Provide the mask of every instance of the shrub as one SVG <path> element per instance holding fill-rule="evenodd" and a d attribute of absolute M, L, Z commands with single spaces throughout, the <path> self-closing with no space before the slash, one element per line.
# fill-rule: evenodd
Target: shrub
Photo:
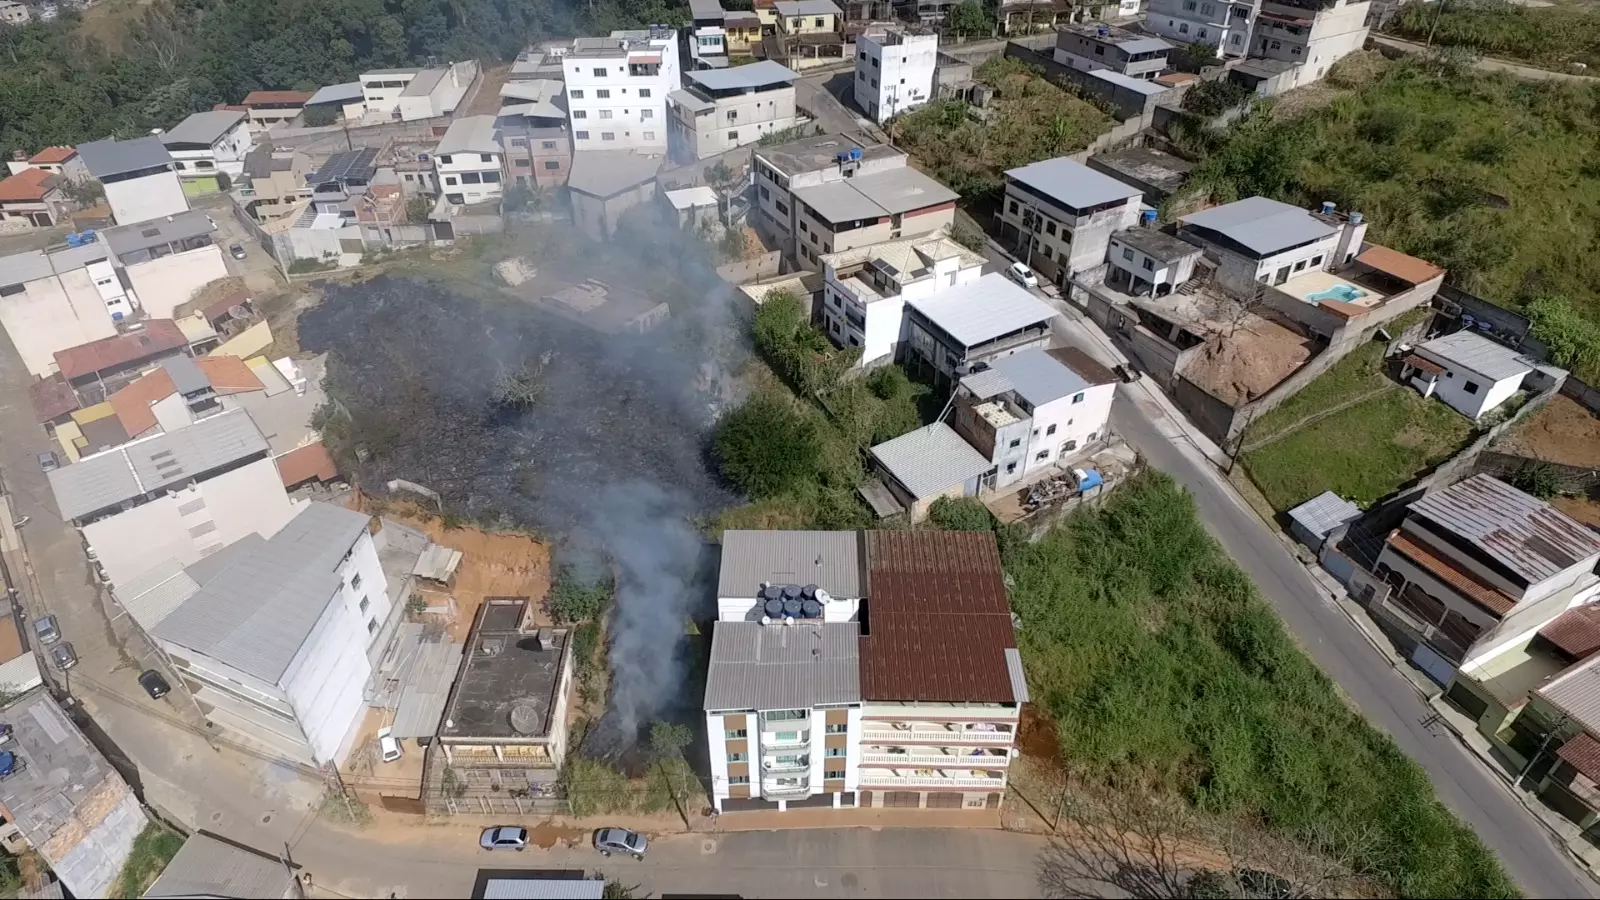
<path fill-rule="evenodd" d="M 568 623 L 596 621 L 603 613 L 611 600 L 611 586 L 607 580 L 596 580 L 584 579 L 572 566 L 563 566 L 548 594 L 547 605 L 551 615 L 557 622 Z"/>
<path fill-rule="evenodd" d="M 813 422 L 798 410 L 793 402 L 769 393 L 758 393 L 731 412 L 715 430 L 714 451 L 723 475 L 752 498 L 764 499 L 801 489 L 817 477 L 821 460 L 817 430 Z"/>
<path fill-rule="evenodd" d="M 959 498 L 943 497 L 933 503 L 929 512 L 929 519 L 937 527 L 944 530 L 959 531 L 992 531 L 997 523 L 994 517 L 982 502 L 974 498 Z"/>
<path fill-rule="evenodd" d="M 1555 469 L 1547 463 L 1535 461 L 1523 465 L 1509 477 L 1508 483 L 1519 490 L 1542 500 L 1547 500 L 1560 493 L 1559 477 Z"/>

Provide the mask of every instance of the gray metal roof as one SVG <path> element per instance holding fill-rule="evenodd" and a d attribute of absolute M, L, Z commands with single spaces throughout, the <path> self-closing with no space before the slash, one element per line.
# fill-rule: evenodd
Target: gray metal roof
<path fill-rule="evenodd" d="M 985 473 L 993 466 L 944 422 L 936 422 L 871 448 L 870 453 L 884 469 L 919 500 L 934 496 L 952 487 Z"/>
<path fill-rule="evenodd" d="M 855 188 L 850 181 L 841 180 L 800 188 L 793 191 L 794 197 L 808 206 L 823 221 L 831 224 L 877 218 L 888 214 L 883 208 Z"/>
<path fill-rule="evenodd" d="M 1059 157 L 1037 162 L 1004 172 L 1006 176 L 1042 195 L 1072 209 L 1083 209 L 1142 195 L 1141 190 L 1065 157 Z"/>
<path fill-rule="evenodd" d="M 1539 695 L 1570 716 L 1587 731 L 1593 732 L 1600 731 L 1600 654 L 1595 654 L 1569 668 L 1543 687 L 1538 690 Z"/>
<path fill-rule="evenodd" d="M 1165 93 L 1173 89 L 1164 85 L 1148 80 L 1140 79 L 1107 69 L 1089 71 L 1089 76 L 1115 85 L 1125 90 L 1130 90 L 1147 96 Z"/>
<path fill-rule="evenodd" d="M 147 136 L 127 141 L 107 140 L 89 142 L 77 145 L 77 152 L 93 176 L 103 178 L 128 172 L 171 164 L 172 158 L 158 137 Z"/>
<path fill-rule="evenodd" d="M 0 257 L 0 286 L 22 284 L 51 276 L 55 274 L 47 255 L 41 250 L 32 250 L 21 253 Z"/>
<path fill-rule="evenodd" d="M 1174 236 L 1153 228 L 1133 228 L 1113 233 L 1112 238 L 1149 256 L 1157 261 L 1170 263 L 1189 256 L 1197 256 L 1203 253 L 1203 248 Z"/>
<path fill-rule="evenodd" d="M 177 559 L 168 559 L 114 589 L 114 596 L 135 622 L 148 631 L 180 605 L 199 591 L 200 585 Z M 228 549 L 224 549 L 204 559 L 209 560 Z M 246 541 L 239 541 L 229 547 L 238 546 Z M 250 536 L 260 541 L 258 533 Z"/>
<path fill-rule="evenodd" d="M 1025 673 L 1019 650 L 1015 648 L 1007 648 L 1003 651 L 1015 701 L 1020 704 L 1029 702 L 1030 697 L 1026 682 Z"/>
<path fill-rule="evenodd" d="M 998 373 L 1006 379 L 1019 396 L 1036 407 L 1073 395 L 1094 386 L 1078 373 L 1041 349 L 1032 349 L 990 361 L 990 370 Z"/>
<path fill-rule="evenodd" d="M 949 289 L 931 297 L 909 300 L 908 304 L 964 346 L 972 347 L 1037 323 L 1050 321 L 1056 314 L 1052 308 L 1001 273 L 989 273 L 975 281 Z"/>
<path fill-rule="evenodd" d="M 1180 222 L 1215 232 L 1265 257 L 1286 249 L 1331 235 L 1338 231 L 1337 227 L 1313 215 L 1307 210 L 1264 197 L 1256 196 L 1182 217 Z"/>
<path fill-rule="evenodd" d="M 495 115 L 478 115 L 459 118 L 453 121 L 436 148 L 435 155 L 447 155 L 455 153 L 501 153 L 502 149 L 495 136 Z"/>
<path fill-rule="evenodd" d="M 337 103 L 341 104 L 350 103 L 362 100 L 364 96 L 361 81 L 356 81 L 320 87 L 308 100 L 305 106 Z"/>
<path fill-rule="evenodd" d="M 765 60 L 751 64 L 723 69 L 692 71 L 684 73 L 686 78 L 710 90 L 726 90 L 742 88 L 752 89 L 777 84 L 790 83 L 800 77 L 796 72 L 772 60 Z"/>
<path fill-rule="evenodd" d="M 864 548 L 859 533 L 838 531 L 770 531 L 730 530 L 723 533 L 717 596 L 755 598 L 763 582 L 786 584 L 815 584 L 837 598 L 861 598 L 865 590 Z"/>
<path fill-rule="evenodd" d="M 1115 42 L 1117 47 L 1131 54 L 1137 53 L 1150 52 L 1173 49 L 1172 45 L 1162 39 L 1151 37 L 1144 37 L 1135 39 Z"/>
<path fill-rule="evenodd" d="M 311 502 L 252 553 L 241 553 L 151 631 L 155 637 L 213 658 L 268 683 L 278 684 L 328 605 L 338 594 L 341 582 L 336 570 L 347 552 L 368 527 L 370 516 L 328 503 Z"/>
<path fill-rule="evenodd" d="M 907 166 L 849 179 L 841 183 L 850 185 L 890 214 L 897 214 L 957 200 L 958 193 L 920 171 Z"/>
<path fill-rule="evenodd" d="M 237 845 L 202 832 L 191 835 L 142 896 L 148 898 L 224 897 L 229 898 L 281 898 L 290 891 L 296 877 L 277 857 Z"/>
<path fill-rule="evenodd" d="M 1288 516 L 1303 529 L 1319 538 L 1325 538 L 1336 528 L 1354 520 L 1362 514 L 1358 506 L 1330 491 L 1326 491 L 1287 512 Z"/>
<path fill-rule="evenodd" d="M 419 72 L 407 85 L 402 91 L 401 97 L 424 97 L 430 94 L 442 81 L 448 70 L 444 68 L 430 68 Z"/>
<path fill-rule="evenodd" d="M 212 145 L 245 119 L 246 113 L 240 110 L 210 110 L 192 114 L 173 128 L 159 135 L 163 144 L 168 147 L 180 144 Z"/>
<path fill-rule="evenodd" d="M 424 640 L 418 646 L 415 660 L 405 673 L 392 726 L 394 737 L 402 739 L 432 736 L 437 733 L 452 686 L 460 669 L 464 650 L 464 644 L 445 640 L 428 641 Z"/>
<path fill-rule="evenodd" d="M 960 380 L 960 384 L 980 400 L 986 400 L 1013 389 L 1013 384 L 1004 374 L 997 370 L 992 368 L 967 375 Z"/>
<path fill-rule="evenodd" d="M 704 705 L 707 711 L 748 709 L 769 710 L 808 708 L 820 705 L 852 703 L 861 701 L 858 654 L 859 624 L 854 622 L 785 625 L 719 621 L 715 623 Z"/>
<path fill-rule="evenodd" d="M 51 471 L 48 476 L 63 519 L 76 519 L 178 483 L 185 482 L 203 473 L 269 450 L 269 444 L 245 411 L 235 410 L 218 414 L 177 430 L 138 440 Z"/>
<path fill-rule="evenodd" d="M 188 210 L 168 217 L 107 228 L 100 233 L 101 240 L 118 256 L 210 234 L 216 231 L 216 224 L 204 210 Z"/>
<path fill-rule="evenodd" d="M 566 879 L 525 877 L 498 877 L 484 879 L 482 897 L 486 900 L 601 900 L 604 896 L 605 880 L 600 878 Z"/>
<path fill-rule="evenodd" d="M 715 104 L 694 94 L 687 90 L 680 89 L 669 92 L 667 98 L 676 105 L 697 113 L 707 111 L 715 108 Z"/>
<path fill-rule="evenodd" d="M 842 15 L 839 7 L 830 0 L 779 0 L 773 5 L 778 15 L 785 17 L 833 15 L 837 16 Z"/>
<path fill-rule="evenodd" d="M 569 189 L 604 199 L 654 179 L 665 159 L 659 155 L 648 155 L 626 150 L 579 150 L 573 154 L 568 183 Z"/>
<path fill-rule="evenodd" d="M 1478 474 L 1446 489 L 1428 494 L 1409 505 L 1408 509 L 1469 543 L 1534 584 L 1552 576 L 1600 552 L 1600 536 L 1557 509 L 1486 474 Z"/>
<path fill-rule="evenodd" d="M 164 359 L 160 363 L 161 368 L 165 370 L 172 382 L 176 391 L 181 394 L 189 394 L 205 390 L 211 387 L 209 379 L 198 367 L 193 358 L 181 355 Z"/>
<path fill-rule="evenodd" d="M 692 19 L 696 20 L 709 19 L 721 19 L 725 14 L 719 0 L 688 0 Z"/>
<path fill-rule="evenodd" d="M 1515 350 L 1472 331 L 1461 331 L 1453 334 L 1433 339 L 1418 346 L 1418 350 L 1435 357 L 1440 361 L 1481 375 L 1496 381 L 1523 376 L 1538 365 Z"/>

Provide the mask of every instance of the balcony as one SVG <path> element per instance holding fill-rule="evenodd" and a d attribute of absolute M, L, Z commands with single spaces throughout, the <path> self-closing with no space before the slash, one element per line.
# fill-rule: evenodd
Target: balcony
<path fill-rule="evenodd" d="M 787 747 L 798 747 L 808 745 L 810 741 L 810 730 L 771 731 L 763 731 L 761 738 L 761 745 L 764 750 Z"/>
<path fill-rule="evenodd" d="M 809 757 L 799 757 L 792 760 L 781 760 L 777 759 L 769 760 L 764 758 L 761 765 L 762 772 L 771 775 L 793 772 L 809 772 L 811 765 Z"/>
<path fill-rule="evenodd" d="M 908 788 L 913 787 L 934 790 L 957 789 L 1002 790 L 1006 783 L 1003 773 L 997 773 L 995 777 L 982 776 L 963 770 L 958 773 L 948 770 L 926 769 L 874 769 L 864 768 L 860 771 L 859 780 L 861 789 L 882 788 Z"/>
<path fill-rule="evenodd" d="M 886 748 L 871 747 L 864 750 L 861 757 L 861 765 L 881 765 L 895 767 L 915 766 L 919 768 L 951 766 L 989 768 L 1006 768 L 1009 763 L 1009 753 L 1004 751 L 993 753 L 974 748 L 944 752 L 916 752 L 902 753 L 888 752 Z M 934 748 L 918 748 L 926 751 Z"/>
<path fill-rule="evenodd" d="M 1014 736 L 1010 731 L 951 730 L 942 728 L 885 729 L 864 729 L 862 736 L 863 742 L 893 745 L 906 744 L 969 745 L 976 744 L 1010 746 Z"/>
<path fill-rule="evenodd" d="M 807 796 L 811 793 L 809 782 L 805 779 L 800 779 L 798 783 L 783 782 L 764 779 L 761 784 L 761 793 L 764 798 L 770 799 L 791 798 Z"/>

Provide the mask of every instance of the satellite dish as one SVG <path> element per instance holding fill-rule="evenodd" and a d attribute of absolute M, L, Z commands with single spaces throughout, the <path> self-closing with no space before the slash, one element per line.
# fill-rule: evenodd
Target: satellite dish
<path fill-rule="evenodd" d="M 509 715 L 510 724 L 513 730 L 520 734 L 527 735 L 538 734 L 543 719 L 533 707 L 525 704 L 518 704 L 511 709 Z"/>

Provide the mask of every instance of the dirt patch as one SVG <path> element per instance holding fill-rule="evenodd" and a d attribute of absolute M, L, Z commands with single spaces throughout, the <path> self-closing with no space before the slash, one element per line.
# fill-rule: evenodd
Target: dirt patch
<path fill-rule="evenodd" d="M 1262 396 L 1310 360 L 1316 351 L 1311 340 L 1282 325 L 1251 313 L 1231 334 L 1213 336 L 1209 343 L 1180 374 L 1226 403 L 1237 406 Z"/>
<path fill-rule="evenodd" d="M 528 841 L 530 845 L 544 849 L 550 849 L 560 843 L 567 847 L 574 847 L 584 842 L 587 834 L 585 829 L 562 827 L 547 822 L 528 828 Z"/>
<path fill-rule="evenodd" d="M 1594 528 L 1600 529 L 1600 500 L 1589 499 L 1582 497 L 1557 497 L 1550 500 L 1551 505 L 1579 522 Z"/>
<path fill-rule="evenodd" d="M 1548 462 L 1579 467 L 1600 467 L 1600 419 L 1576 401 L 1564 395 L 1558 394 L 1513 431 L 1496 449 L 1506 453 L 1531 457 Z"/>
<path fill-rule="evenodd" d="M 473 115 L 495 115 L 501 106 L 500 88 L 509 80 L 511 64 L 503 64 L 483 69 L 478 90 L 466 111 L 457 114 L 458 116 Z"/>
<path fill-rule="evenodd" d="M 1017 745 L 1023 756 L 1036 760 L 1053 768 L 1059 768 L 1061 759 L 1057 725 L 1052 718 L 1031 704 L 1023 705 L 1020 720 Z"/>

